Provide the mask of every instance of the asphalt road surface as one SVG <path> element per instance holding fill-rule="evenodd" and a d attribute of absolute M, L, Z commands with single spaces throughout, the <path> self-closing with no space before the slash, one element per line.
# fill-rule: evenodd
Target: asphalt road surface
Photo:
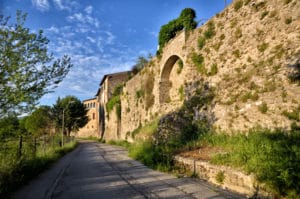
<path fill-rule="evenodd" d="M 219 189 L 201 180 L 187 177 L 181 178 L 177 178 L 169 174 L 158 172 L 148 168 L 139 162 L 129 158 L 126 150 L 120 147 L 85 141 L 80 143 L 76 149 L 62 158 L 47 171 L 15 193 L 12 198 L 29 199 L 58 198 L 74 199 L 78 198 L 87 199 L 98 199 L 103 198 L 107 199 L 124 198 L 193 198 L 213 199 L 234 198 L 243 198 L 245 197 Z"/>

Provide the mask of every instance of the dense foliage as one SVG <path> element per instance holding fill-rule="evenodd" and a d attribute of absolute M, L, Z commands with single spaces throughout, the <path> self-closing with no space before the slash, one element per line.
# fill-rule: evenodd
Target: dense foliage
<path fill-rule="evenodd" d="M 48 53 L 47 45 L 49 44 L 49 40 L 44 36 L 42 30 L 38 31 L 38 33 L 34 33 L 24 26 L 26 15 L 19 10 L 16 15 L 16 22 L 13 24 L 9 24 L 9 18 L 0 15 L 0 117 L 6 116 L 12 112 L 18 112 L 18 113 L 31 111 L 41 97 L 45 94 L 49 92 L 61 82 L 68 72 L 72 65 L 68 56 L 55 60 L 54 59 L 53 55 Z"/>
<path fill-rule="evenodd" d="M 176 19 L 172 20 L 168 23 L 162 26 L 159 33 L 159 40 L 158 38 L 159 48 L 158 53 L 161 54 L 163 48 L 167 42 L 171 39 L 175 37 L 177 32 L 183 30 L 183 29 L 188 30 L 196 29 L 197 23 L 194 19 L 196 18 L 196 14 L 194 10 L 190 8 L 186 8 L 182 10 L 180 16 Z"/>
<path fill-rule="evenodd" d="M 36 110 L 29 116 L 25 119 L 25 127 L 28 132 L 29 133 L 34 136 L 41 136 L 49 133 L 54 126 L 53 125 L 53 116 L 51 107 L 47 106 L 41 106 Z"/>

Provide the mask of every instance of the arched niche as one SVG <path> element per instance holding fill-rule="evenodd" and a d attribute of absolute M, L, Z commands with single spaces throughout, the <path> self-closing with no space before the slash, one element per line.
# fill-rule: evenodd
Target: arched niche
<path fill-rule="evenodd" d="M 170 80 L 170 75 L 173 69 L 175 64 L 180 60 L 182 61 L 182 59 L 177 55 L 173 55 L 169 57 L 165 63 L 162 69 L 160 82 L 159 89 L 159 98 L 160 104 L 166 103 L 170 101 L 170 90 L 172 86 L 172 82 Z"/>

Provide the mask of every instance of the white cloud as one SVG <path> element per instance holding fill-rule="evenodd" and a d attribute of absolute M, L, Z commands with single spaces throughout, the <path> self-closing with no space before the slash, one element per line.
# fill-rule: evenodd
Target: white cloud
<path fill-rule="evenodd" d="M 115 37 L 111 32 L 107 31 L 106 30 L 107 37 L 108 35 L 106 42 L 106 43 L 111 45 L 112 44 L 114 43 Z"/>
<path fill-rule="evenodd" d="M 31 0 L 32 3 L 34 7 L 36 7 L 38 10 L 43 11 L 48 11 L 50 7 L 50 5 L 48 1 L 49 0 Z"/>
<path fill-rule="evenodd" d="M 87 6 L 84 10 L 87 14 L 91 14 L 93 10 L 93 8 L 90 4 L 89 6 Z"/>
<path fill-rule="evenodd" d="M 51 26 L 50 28 L 46 29 L 46 31 L 50 31 L 49 32 L 58 34 L 59 33 L 59 29 L 55 26 Z"/>
<path fill-rule="evenodd" d="M 75 22 L 80 23 L 85 25 L 88 24 L 93 26 L 97 28 L 99 27 L 100 23 L 98 19 L 96 18 L 94 18 L 88 14 L 87 15 L 83 15 L 83 14 L 79 12 L 80 13 L 74 13 L 74 14 L 67 17 L 67 20 L 70 22 Z"/>
<path fill-rule="evenodd" d="M 92 43 L 96 43 L 96 39 L 93 38 L 89 36 L 87 36 L 87 39 Z"/>
<path fill-rule="evenodd" d="M 53 0 L 54 3 L 57 9 L 58 8 L 60 10 L 66 10 L 71 11 L 78 7 L 78 3 L 74 1 L 69 1 L 57 0 Z"/>

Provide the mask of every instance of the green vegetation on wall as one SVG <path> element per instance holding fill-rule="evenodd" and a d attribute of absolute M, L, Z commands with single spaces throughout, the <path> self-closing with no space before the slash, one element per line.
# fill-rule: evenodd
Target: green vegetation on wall
<path fill-rule="evenodd" d="M 200 72 L 202 74 L 206 74 L 206 69 L 204 63 L 204 56 L 203 58 L 202 54 L 198 54 L 194 52 L 195 53 L 192 53 L 191 57 L 192 61 L 196 67 L 199 73 Z"/>
<path fill-rule="evenodd" d="M 109 114 L 114 108 L 115 106 L 116 108 L 116 114 L 118 119 L 121 119 L 121 102 L 120 95 L 121 95 L 123 91 L 123 86 L 121 85 L 117 85 L 119 86 L 116 86 L 113 93 L 111 98 L 110 99 L 107 103 L 106 105 L 106 109 L 108 114 L 109 116 Z"/>
<path fill-rule="evenodd" d="M 182 30 L 184 29 L 188 31 L 193 29 L 196 28 L 197 24 L 198 23 L 194 20 L 196 16 L 196 14 L 194 10 L 190 8 L 186 8 L 182 10 L 180 16 L 176 19 L 173 20 L 166 24 L 162 26 L 159 33 L 159 37 L 158 41 L 159 45 L 159 49 L 157 53 L 160 54 L 162 53 L 162 50 L 166 43 L 171 39 L 175 37 L 177 32 Z"/>

